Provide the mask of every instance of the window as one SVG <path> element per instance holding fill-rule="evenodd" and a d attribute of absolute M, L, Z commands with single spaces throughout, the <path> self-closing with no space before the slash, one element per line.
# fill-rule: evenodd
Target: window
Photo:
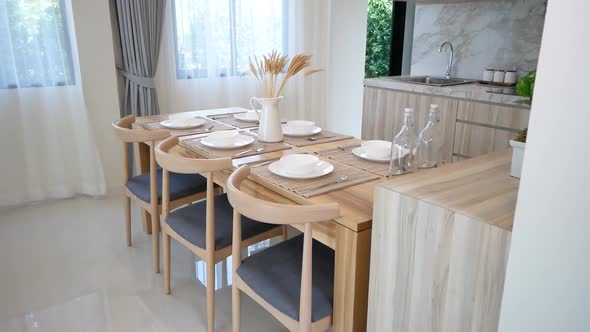
<path fill-rule="evenodd" d="M 274 49 L 287 54 L 287 35 L 288 23 L 287 16 L 288 4 L 286 0 L 176 0 L 173 2 L 174 14 L 174 26 L 176 61 L 177 78 L 181 79 L 236 76 L 243 75 L 249 71 L 249 56 L 266 54 Z"/>
<path fill-rule="evenodd" d="M 70 85 L 74 83 L 74 77 L 73 64 L 66 19 L 64 0 L 0 0 L 0 68 L 0 88 L 14 88 Z"/>
<path fill-rule="evenodd" d="M 402 74 L 402 69 L 404 53 L 405 24 L 406 18 L 406 1 L 380 0 L 368 0 L 368 10 L 365 73 L 366 78 L 386 76 L 393 76 Z"/>

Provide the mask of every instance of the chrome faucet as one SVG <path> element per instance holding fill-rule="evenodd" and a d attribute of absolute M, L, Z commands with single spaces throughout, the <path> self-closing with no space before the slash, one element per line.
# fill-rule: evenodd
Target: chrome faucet
<path fill-rule="evenodd" d="M 453 62 L 453 58 L 454 52 L 452 44 L 448 41 L 446 41 L 440 46 L 439 51 L 441 54 L 445 45 L 448 45 L 450 49 L 450 54 L 448 66 L 446 71 L 445 76 L 448 79 L 452 78 L 451 77 L 451 73 Z"/>

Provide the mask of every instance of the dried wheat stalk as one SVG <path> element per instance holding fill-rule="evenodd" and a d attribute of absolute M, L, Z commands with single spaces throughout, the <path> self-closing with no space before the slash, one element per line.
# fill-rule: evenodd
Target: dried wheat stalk
<path fill-rule="evenodd" d="M 311 66 L 311 55 L 296 54 L 290 62 L 286 55 L 282 55 L 274 49 L 271 53 L 263 56 L 261 61 L 254 55 L 254 63 L 250 57 L 249 68 L 262 89 L 264 98 L 274 98 L 280 96 L 286 84 L 289 79 L 305 69 Z M 319 69 L 311 69 L 304 73 L 304 77 L 308 77 L 320 71 Z M 289 63 L 286 73 L 280 78 L 287 64 Z"/>

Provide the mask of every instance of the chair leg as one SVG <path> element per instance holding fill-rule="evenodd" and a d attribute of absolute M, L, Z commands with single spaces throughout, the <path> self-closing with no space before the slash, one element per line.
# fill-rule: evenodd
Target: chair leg
<path fill-rule="evenodd" d="M 217 187 L 214 192 L 215 195 L 217 196 L 222 195 L 224 191 L 223 187 Z"/>
<path fill-rule="evenodd" d="M 165 294 L 170 294 L 170 276 L 171 272 L 170 263 L 170 237 L 166 231 L 162 232 L 163 241 L 163 245 L 164 267 L 164 274 L 165 290 Z"/>
<path fill-rule="evenodd" d="M 241 319 L 241 294 L 239 289 L 236 285 L 235 282 L 232 286 L 232 331 L 234 332 L 238 332 L 240 331 Z"/>
<path fill-rule="evenodd" d="M 283 225 L 282 228 L 282 240 L 284 241 L 288 240 L 288 232 L 287 225 Z"/>
<path fill-rule="evenodd" d="M 146 211 L 142 209 L 141 212 L 142 224 L 144 232 L 149 235 L 152 234 L 151 219 L 149 212 Z"/>
<path fill-rule="evenodd" d="M 124 200 L 125 219 L 126 227 L 126 235 L 127 245 L 130 246 L 132 245 L 131 230 L 131 202 L 129 197 L 125 195 Z"/>
<path fill-rule="evenodd" d="M 214 332 L 215 303 L 215 264 L 213 259 L 207 261 L 207 300 L 208 322 L 208 332 Z"/>
<path fill-rule="evenodd" d="M 160 272 L 159 263 L 159 216 L 156 208 L 156 212 L 151 213 L 152 235 L 153 252 L 154 270 L 155 274 Z"/>

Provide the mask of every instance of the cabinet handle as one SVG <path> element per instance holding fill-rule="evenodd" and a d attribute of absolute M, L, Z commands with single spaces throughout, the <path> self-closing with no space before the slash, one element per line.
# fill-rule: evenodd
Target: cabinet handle
<path fill-rule="evenodd" d="M 516 133 L 520 133 L 523 129 L 518 129 L 505 127 L 487 124 L 473 121 L 459 119 L 455 120 L 459 123 L 461 123 L 478 126 L 483 127 L 500 130 L 512 132 Z"/>

